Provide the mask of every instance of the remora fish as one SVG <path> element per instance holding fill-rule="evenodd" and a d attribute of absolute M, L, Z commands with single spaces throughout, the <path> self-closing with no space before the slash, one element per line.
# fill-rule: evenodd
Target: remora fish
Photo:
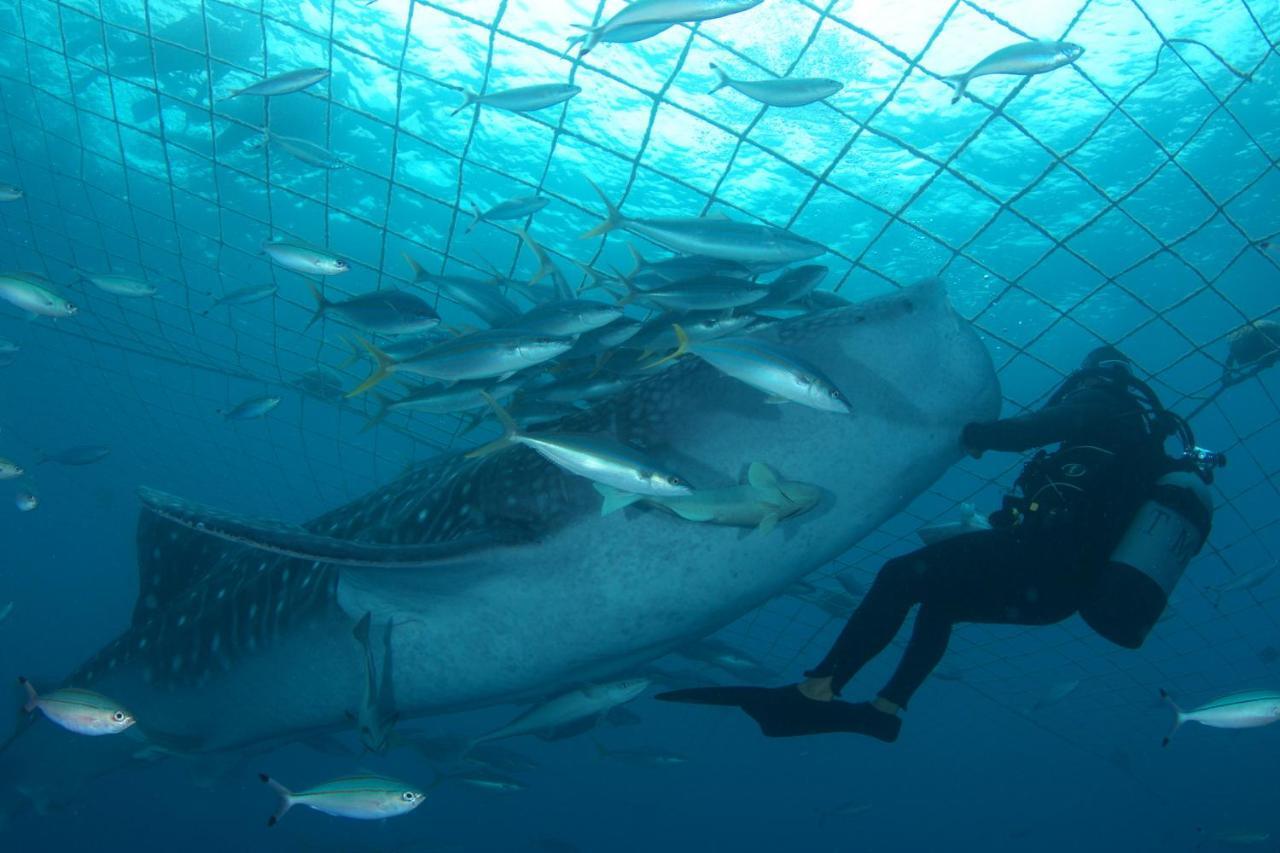
<path fill-rule="evenodd" d="M 389 747 L 393 730 L 399 718 L 399 713 L 395 710 L 391 636 L 392 623 L 388 622 L 384 635 L 384 651 L 380 680 L 370 641 L 372 614 L 366 613 L 356 625 L 353 634 L 362 649 L 365 658 L 366 680 L 363 702 L 355 716 L 361 741 L 366 750 L 381 754 Z"/>
<path fill-rule="evenodd" d="M 104 292 L 114 295 L 133 298 L 141 298 L 153 296 L 158 292 L 156 287 L 145 281 L 126 276 L 110 275 L 85 275 L 85 279 Z"/>
<path fill-rule="evenodd" d="M 524 445 L 564 470 L 618 490 L 656 497 L 673 497 L 690 494 L 691 490 L 684 479 L 638 449 L 624 444 L 605 433 L 564 433 L 560 432 L 524 433 L 512 418 L 491 397 L 485 397 L 504 428 L 504 437 L 469 452 L 469 457 L 480 457 L 514 444 Z"/>
<path fill-rule="evenodd" d="M 1261 727 L 1280 720 L 1280 692 L 1267 690 L 1247 691 L 1229 695 L 1212 701 L 1190 711 L 1184 711 L 1176 704 L 1166 691 L 1162 689 L 1160 695 L 1174 711 L 1175 717 L 1172 727 L 1161 744 L 1167 746 L 1172 736 L 1186 722 L 1197 722 L 1213 728 L 1239 729 Z"/>
<path fill-rule="evenodd" d="M 320 68 L 304 68 L 273 76 L 244 88 L 232 91 L 220 100 L 226 100 L 243 95 L 276 96 L 297 92 L 307 88 L 327 78 L 330 73 L 328 69 Z"/>
<path fill-rule="evenodd" d="M 607 515 L 641 500 L 667 510 L 685 520 L 752 528 L 765 535 L 772 531 L 778 522 L 808 511 L 821 500 L 821 491 L 807 484 L 782 481 L 763 463 L 755 462 L 750 466 L 746 484 L 719 489 L 698 490 L 687 496 L 673 497 L 656 497 L 623 492 L 596 483 L 596 489 L 605 497 L 600 513 Z"/>
<path fill-rule="evenodd" d="M 336 275 L 347 272 L 350 268 L 348 263 L 327 250 L 315 247 L 301 242 L 288 240 L 263 241 L 261 250 L 274 262 L 287 269 L 304 274 L 321 275 Z"/>
<path fill-rule="evenodd" d="M 62 298 L 52 291 L 50 283 L 41 277 L 24 273 L 0 275 L 0 300 L 6 301 L 18 308 L 34 315 L 61 318 L 74 316 L 78 309 L 74 304 Z"/>
<path fill-rule="evenodd" d="M 19 677 L 18 681 L 28 696 L 23 710 L 30 713 L 40 709 L 47 718 L 61 727 L 78 734 L 96 736 L 117 734 L 131 727 L 135 722 L 133 715 L 117 703 L 96 693 L 76 688 L 62 688 L 40 696 L 27 678 Z"/>
<path fill-rule="evenodd" d="M 441 454 L 348 503 L 298 525 L 228 513 L 145 491 L 136 533 L 139 596 L 120 636 L 91 651 L 64 681 L 121 699 L 147 726 L 198 740 L 203 755 L 234 756 L 346 728 L 346 713 L 361 694 L 365 665 L 350 628 L 367 611 L 380 622 L 394 615 L 395 693 L 402 720 L 519 702 L 621 677 L 697 637 L 711 635 L 841 555 L 922 493 L 961 456 L 958 437 L 966 422 L 996 418 L 1002 400 L 989 352 L 970 324 L 950 309 L 941 286 L 933 282 L 813 316 L 785 319 L 755 334 L 815 363 L 840 387 L 872 388 L 853 417 L 835 417 L 800 406 L 778 407 L 761 419 L 758 391 L 724 378 L 700 360 L 684 359 L 557 425 L 564 432 L 606 432 L 638 448 L 676 448 L 701 471 L 731 479 L 746 459 L 767 459 L 790 479 L 822 487 L 823 500 L 790 537 L 742 537 L 736 528 L 673 523 L 657 512 L 600 517 L 600 498 L 590 484 L 531 453 L 504 453 L 470 461 L 460 453 Z M 131 738 L 96 738 L 89 749 L 54 726 L 30 725 L 0 740 L 0 818 L 31 802 L 50 806 L 75 800 L 87 785 L 116 785 L 112 772 L 134 764 L 138 746 Z"/>
<path fill-rule="evenodd" d="M 570 45 L 582 43 L 580 56 L 584 56 L 600 42 L 635 42 L 650 37 L 675 24 L 710 20 L 742 12 L 758 6 L 764 0 L 636 0 L 613 16 L 602 25 L 594 27 L 580 26 L 585 32 L 581 35 L 570 39 Z"/>
<path fill-rule="evenodd" d="M 788 401 L 821 411 L 843 414 L 851 414 L 852 408 L 846 397 L 819 368 L 778 347 L 753 337 L 717 338 L 693 344 L 678 323 L 675 328 L 679 344 L 675 351 L 657 362 L 654 366 L 690 352 L 728 375 L 764 392 L 774 401 Z"/>
<path fill-rule="evenodd" d="M 348 777 L 325 783 L 304 791 L 292 792 L 263 772 L 258 777 L 280 796 L 280 804 L 277 810 L 268 820 L 267 826 L 274 826 L 289 809 L 296 805 L 302 805 L 332 816 L 366 820 L 379 820 L 405 814 L 417 808 L 425 800 L 425 794 L 401 782 L 383 776 L 369 775 Z"/>
<path fill-rule="evenodd" d="M 263 417 L 280 404 L 282 398 L 271 396 L 264 396 L 246 400 L 227 410 L 220 409 L 215 410 L 227 420 L 248 420 Z"/>
<path fill-rule="evenodd" d="M 309 328 L 329 312 L 337 313 L 353 325 L 365 331 L 386 335 L 405 335 L 423 332 L 439 324 L 440 318 L 434 309 L 418 296 L 394 289 L 381 290 L 359 295 L 337 302 L 327 300 L 318 288 L 308 282 L 317 306 L 305 329 Z"/>
<path fill-rule="evenodd" d="M 16 186 L 5 183 L 0 183 L 0 202 L 8 202 L 17 201 L 23 198 L 24 193 L 22 189 Z"/>
<path fill-rule="evenodd" d="M 674 252 L 745 263 L 774 263 L 783 264 L 807 260 L 826 253 L 825 247 L 774 226 L 707 217 L 687 218 L 635 219 L 625 217 L 593 182 L 593 187 L 607 208 L 605 221 L 583 235 L 584 239 L 622 229 Z"/>
<path fill-rule="evenodd" d="M 647 679 L 627 679 L 614 682 L 575 689 L 532 707 L 505 725 L 475 739 L 471 745 L 522 735 L 530 734 L 601 714 L 614 707 L 633 700 L 650 687 Z"/>
<path fill-rule="evenodd" d="M 468 90 L 464 91 L 465 102 L 451 112 L 452 116 L 469 106 L 475 104 L 520 113 L 534 111 L 565 102 L 581 92 L 581 88 L 575 85 L 563 84 L 541 84 L 487 93 L 482 95 Z"/>
<path fill-rule="evenodd" d="M 1013 45 L 993 52 L 966 72 L 943 78 L 956 88 L 951 103 L 957 103 L 963 96 L 971 80 L 977 77 L 997 74 L 1006 75 L 1029 76 L 1048 72 L 1076 61 L 1086 51 L 1082 46 L 1067 42 L 1033 41 Z"/>
<path fill-rule="evenodd" d="M 752 99 L 769 106 L 784 107 L 795 107 L 807 105 L 822 100 L 835 94 L 843 88 L 843 84 L 833 80 L 822 78 L 782 78 L 770 80 L 744 81 L 732 79 L 713 62 L 710 67 L 718 74 L 718 82 L 708 93 L 713 94 L 725 87 L 729 87 Z"/>
<path fill-rule="evenodd" d="M 525 218 L 539 211 L 549 203 L 550 199 L 534 195 L 519 197 L 504 201 L 484 212 L 473 202 L 471 206 L 474 218 L 467 228 L 465 233 L 470 233 L 480 222 L 485 221 L 491 222 Z"/>
<path fill-rule="evenodd" d="M 273 283 L 264 285 L 256 285 L 238 289 L 216 299 L 211 306 L 200 313 L 205 317 L 212 309 L 221 305 L 247 305 L 274 296 L 277 292 L 277 288 Z"/>

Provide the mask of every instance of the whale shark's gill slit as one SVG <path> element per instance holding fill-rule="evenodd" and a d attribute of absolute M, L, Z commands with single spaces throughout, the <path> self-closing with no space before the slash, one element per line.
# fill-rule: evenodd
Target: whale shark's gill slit
<path fill-rule="evenodd" d="M 278 555 L 344 566 L 376 568 L 413 568 L 431 566 L 453 566 L 475 561 L 478 551 L 509 544 L 515 544 L 517 537 L 490 531 L 443 542 L 419 544 L 383 544 L 328 537 L 276 521 L 255 519 L 193 503 L 153 489 L 141 488 L 139 494 L 144 506 L 159 517 L 200 534 Z"/>

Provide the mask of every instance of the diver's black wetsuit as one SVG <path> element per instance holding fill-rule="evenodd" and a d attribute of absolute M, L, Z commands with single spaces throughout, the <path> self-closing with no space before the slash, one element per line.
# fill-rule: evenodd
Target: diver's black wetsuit
<path fill-rule="evenodd" d="M 903 708 L 944 655 L 954 623 L 969 622 L 1029 625 L 1053 624 L 1070 616 L 1081 606 L 1093 573 L 1100 568 L 1140 504 L 1158 446 L 1153 445 L 1141 407 L 1120 384 L 1095 384 L 1082 387 L 1037 412 L 1001 421 L 970 424 L 964 431 L 964 445 L 972 451 L 1020 451 L 1062 441 L 1061 449 L 1029 462 L 1019 481 L 1024 498 L 992 516 L 993 529 L 955 536 L 887 562 L 824 661 L 805 675 L 832 678 L 832 689 L 837 692 L 896 636 L 912 606 L 920 604 L 910 642 L 896 671 L 879 696 Z"/>

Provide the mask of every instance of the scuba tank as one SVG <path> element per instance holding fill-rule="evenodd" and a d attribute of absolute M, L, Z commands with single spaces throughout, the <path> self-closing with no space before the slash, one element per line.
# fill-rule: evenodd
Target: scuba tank
<path fill-rule="evenodd" d="M 1081 618 L 1102 637 L 1126 648 L 1139 648 L 1164 611 L 1170 596 L 1192 557 L 1200 551 L 1209 534 L 1213 511 L 1212 500 L 1203 474 L 1176 470 L 1161 477 L 1154 485 L 1153 493 L 1139 509 L 1105 565 L 1101 568 L 1080 610 Z"/>

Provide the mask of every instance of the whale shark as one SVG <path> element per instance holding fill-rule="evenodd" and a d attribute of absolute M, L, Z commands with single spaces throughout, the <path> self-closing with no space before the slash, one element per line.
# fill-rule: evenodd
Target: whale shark
<path fill-rule="evenodd" d="M 246 755 L 350 727 L 346 712 L 360 704 L 367 682 L 365 656 L 352 628 L 368 613 L 374 624 L 394 625 L 395 699 L 402 719 L 531 700 L 634 673 L 638 667 L 716 631 L 846 551 L 925 490 L 962 455 L 959 436 L 965 423 L 996 417 L 1002 400 L 990 355 L 972 326 L 953 310 L 940 282 L 931 280 L 854 304 L 773 323 L 751 334 L 820 367 L 849 399 L 850 414 L 767 403 L 763 394 L 696 359 L 684 358 L 548 428 L 582 433 L 605 432 L 683 473 L 697 490 L 735 487 L 753 462 L 763 462 L 782 479 L 813 485 L 821 494 L 813 508 L 777 523 L 785 535 L 742 537 L 734 527 L 693 523 L 652 506 L 605 514 L 593 484 L 518 446 L 479 459 L 444 453 L 363 496 L 301 524 L 249 518 L 144 489 L 137 531 L 138 598 L 127 628 L 65 679 L 64 684 L 101 693 L 131 708 L 138 725 L 116 737 L 80 738 L 28 717 L 0 748 L 0 814 L 66 803 L 95 778 L 157 756 Z"/>

